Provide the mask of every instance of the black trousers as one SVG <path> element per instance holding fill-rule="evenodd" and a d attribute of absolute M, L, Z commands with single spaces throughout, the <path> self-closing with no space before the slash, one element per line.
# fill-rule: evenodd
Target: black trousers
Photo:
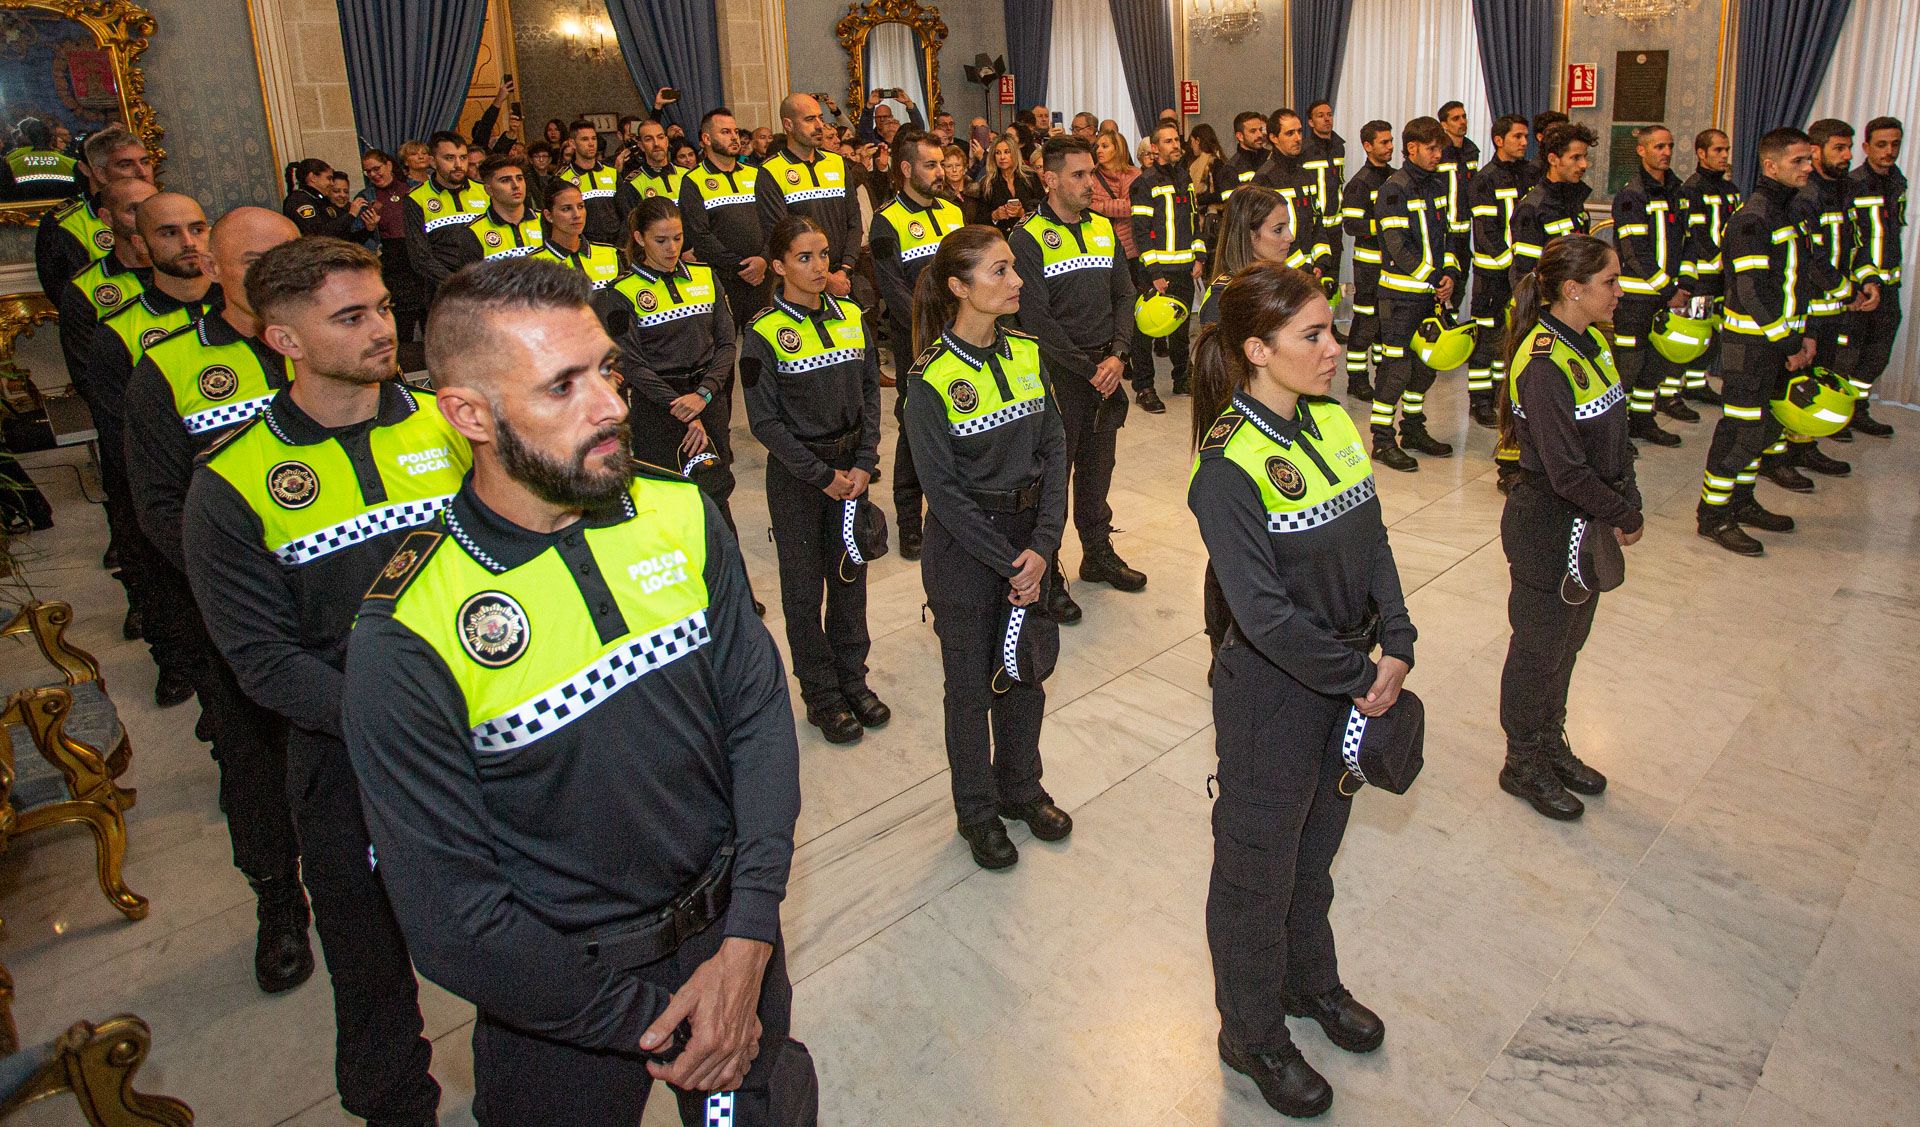
<path fill-rule="evenodd" d="M 1112 529 L 1112 511 L 1108 498 L 1116 460 L 1117 431 L 1126 418 L 1127 398 L 1120 388 L 1103 398 L 1087 379 L 1071 373 L 1056 373 L 1055 390 L 1061 409 L 1070 469 L 1073 520 L 1083 551 L 1110 544 Z"/>
<path fill-rule="evenodd" d="M 1356 377 L 1366 381 L 1379 341 L 1379 264 L 1360 261 L 1357 257 L 1353 265 L 1354 294 L 1347 340 L 1346 368 L 1350 381 Z"/>
<path fill-rule="evenodd" d="M 405 941 L 377 873 L 377 863 L 363 817 L 357 782 L 344 745 L 332 737 L 295 728 L 288 744 L 288 789 L 302 854 L 304 876 L 333 989 L 336 1030 L 336 1082 L 343 1107 L 350 1113 L 380 1124 L 434 1124 L 441 1090 L 430 1074 L 431 1053 L 417 999 L 417 985 Z"/>
<path fill-rule="evenodd" d="M 935 513 L 929 513 L 922 567 L 923 581 L 940 643 L 943 670 L 945 736 L 956 816 L 961 827 L 995 818 L 998 805 L 1050 800 L 1041 782 L 1042 766 L 1039 744 L 1046 699 L 1044 685 L 1002 681 L 1010 687 L 1001 695 L 992 691 L 993 672 L 1001 660 L 1002 618 L 1009 586 L 1004 578 L 966 553 Z M 1030 544 L 1037 510 L 1016 514 L 988 513 L 987 518 L 1016 546 Z"/>
<path fill-rule="evenodd" d="M 892 318 L 891 329 L 895 358 L 895 397 L 893 411 L 898 427 L 893 469 L 892 488 L 897 528 L 903 533 L 921 530 L 924 495 L 913 462 L 904 412 L 910 372 L 916 356 L 912 346 L 912 333 L 910 319 Z"/>
<path fill-rule="evenodd" d="M 420 280 L 412 268 L 404 239 L 381 239 L 380 251 L 382 277 L 392 300 L 398 342 L 423 340 L 426 311 L 426 295 Z"/>
<path fill-rule="evenodd" d="M 1156 377 L 1154 347 L 1154 339 L 1136 329 L 1129 358 L 1129 382 L 1136 393 L 1154 386 Z M 1190 341 L 1190 320 L 1185 320 L 1167 337 L 1172 386 L 1183 391 L 1188 385 Z M 1179 301 L 1191 311 L 1194 302 L 1195 286 L 1189 267 L 1183 267 L 1168 279 L 1166 295 Z M 1154 292 L 1153 274 L 1135 261 L 1133 265 L 1134 282 L 1138 293 L 1144 297 Z"/>
<path fill-rule="evenodd" d="M 1379 327 L 1382 358 L 1375 372 L 1371 427 L 1376 442 L 1395 442 L 1394 419 L 1396 408 L 1403 408 L 1406 423 L 1423 423 L 1425 393 L 1433 386 L 1436 375 L 1412 350 L 1411 343 L 1420 323 L 1433 313 L 1433 301 L 1430 295 L 1410 295 L 1382 288 L 1379 297 Z"/>
<path fill-rule="evenodd" d="M 1342 218 L 1336 203 L 1336 211 L 1332 216 L 1321 216 L 1321 231 L 1330 253 L 1328 264 L 1323 269 L 1323 275 L 1337 280 L 1340 276 L 1345 246 L 1344 232 L 1341 225 Z"/>
<path fill-rule="evenodd" d="M 197 669 L 194 684 L 201 707 L 212 731 L 214 760 L 218 763 L 221 804 L 226 813 L 234 864 L 251 882 L 299 877 L 299 848 L 288 796 L 288 725 L 283 718 L 256 703 L 241 689 L 231 669 L 208 642 L 209 659 Z M 198 622 L 198 611 L 189 602 L 188 610 Z"/>
<path fill-rule="evenodd" d="M 1630 410 L 1635 414 L 1652 415 L 1658 395 L 1679 393 L 1683 376 L 1680 367 L 1664 357 L 1650 343 L 1649 336 L 1657 312 L 1668 305 L 1663 299 L 1642 295 L 1625 295 L 1619 302 L 1614 316 L 1615 339 L 1614 349 L 1620 376 L 1631 387 Z"/>
<path fill-rule="evenodd" d="M 1786 353 L 1779 345 L 1742 334 L 1726 334 L 1722 347 L 1722 382 L 1723 414 L 1715 427 L 1707 456 L 1702 498 L 1697 513 L 1704 522 L 1730 504 L 1737 505 L 1752 499 L 1761 454 L 1779 439 L 1783 430 L 1768 408 L 1768 402 L 1779 394 L 1787 380 Z"/>
<path fill-rule="evenodd" d="M 1901 286 L 1883 284 L 1880 288 L 1880 302 L 1873 312 L 1853 314 L 1854 324 L 1852 332 L 1854 355 L 1849 376 L 1863 392 L 1869 389 L 1884 373 L 1890 362 L 1893 346 L 1900 329 L 1903 313 Z"/>
<path fill-rule="evenodd" d="M 1474 349 L 1468 361 L 1468 387 L 1470 403 L 1493 403 L 1498 380 L 1506 371 L 1504 340 L 1507 324 L 1507 307 L 1512 293 L 1506 273 L 1475 270 L 1471 300 L 1471 314 L 1478 327 Z"/>
<path fill-rule="evenodd" d="M 1722 340 L 1725 335 L 1724 331 L 1715 331 L 1706 351 L 1692 362 L 1684 367 L 1682 381 L 1685 390 L 1696 391 L 1709 388 L 1707 377 L 1709 373 L 1719 374 L 1721 370 L 1721 358 Z"/>
<path fill-rule="evenodd" d="M 778 563 L 783 611 L 791 661 L 807 709 L 845 704 L 845 694 L 865 686 L 870 639 L 866 620 L 867 584 L 866 567 L 852 567 L 850 581 L 841 578 L 839 566 L 844 547 L 840 531 L 843 503 L 793 476 L 776 457 L 766 461 L 766 490 Z M 838 470 L 852 467 L 850 455 L 833 463 Z"/>
<path fill-rule="evenodd" d="M 1334 893 L 1330 869 L 1351 813 L 1351 800 L 1338 790 L 1344 770 L 1333 740 L 1348 718 L 1352 701 L 1316 693 L 1274 666 L 1244 642 L 1232 641 L 1217 654 L 1213 694 L 1219 791 L 1212 813 L 1214 856 L 1206 909 L 1207 932 L 1224 1032 L 1236 1047 L 1249 1052 L 1274 1051 L 1290 1043 L 1281 993 L 1318 994 L 1340 985 L 1333 932 L 1328 916 Z"/>
<path fill-rule="evenodd" d="M 1568 546 L 1573 520 L 1579 514 L 1558 496 L 1524 478 L 1513 485 L 1502 515 L 1501 534 L 1511 578 L 1508 612 L 1512 635 L 1501 679 L 1499 714 L 1510 751 L 1553 747 L 1564 727 L 1569 687 L 1577 655 L 1588 636 L 1601 595 L 1595 592 L 1582 605 L 1570 606 L 1560 596 L 1561 579 L 1568 571 Z M 1613 535 L 1610 527 L 1595 524 L 1589 534 Z"/>
<path fill-rule="evenodd" d="M 729 528 L 737 533 L 730 509 L 730 499 L 736 485 L 731 444 L 731 399 L 724 385 L 698 416 L 706 430 L 710 449 L 719 461 L 705 464 L 691 475 L 701 490 L 714 500 Z M 667 409 L 640 395 L 628 394 L 633 453 L 638 459 L 679 471 L 688 459 L 680 451 L 689 428 Z M 690 378 L 674 388 L 681 393 L 691 392 L 699 380 Z"/>
<path fill-rule="evenodd" d="M 534 1127 L 551 1123 L 580 1127 L 630 1127 L 639 1123 L 654 1082 L 639 1054 L 583 1048 L 523 1033 L 481 1011 L 474 1027 L 475 1119 L 483 1127 Z M 784 960 L 784 943 L 777 940 L 764 972 L 757 1012 L 761 1027 L 760 1052 L 732 1096 L 735 1127 L 772 1127 L 771 1105 L 791 1099 L 793 1083 L 779 1066 L 790 1040 L 792 990 Z M 673 955 L 627 972 L 670 991 L 679 989 L 702 963 L 714 956 L 724 938 L 722 926 L 714 925 L 689 939 Z M 674 1090 L 683 1124 L 707 1127 L 708 1094 Z"/>

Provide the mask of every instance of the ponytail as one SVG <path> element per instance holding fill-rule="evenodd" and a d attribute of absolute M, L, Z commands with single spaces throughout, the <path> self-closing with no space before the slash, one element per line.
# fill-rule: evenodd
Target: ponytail
<path fill-rule="evenodd" d="M 285 187 L 284 193 L 289 195 L 300 186 L 296 181 L 296 173 L 302 162 L 297 161 L 286 164 L 283 175 Z"/>
<path fill-rule="evenodd" d="M 997 244 L 1004 245 L 1006 239 L 994 226 L 970 223 L 943 237 L 931 262 L 922 270 L 916 283 L 912 305 L 912 340 L 915 355 L 931 345 L 956 315 L 960 301 L 948 284 L 951 279 L 969 281 L 986 254 Z"/>
<path fill-rule="evenodd" d="M 284 176 L 287 194 L 291 194 L 294 190 L 306 187 L 306 180 L 313 175 L 332 172 L 331 167 L 325 160 L 310 157 L 288 164 L 285 169 Z"/>
<path fill-rule="evenodd" d="M 1519 373 L 1515 365 L 1526 361 L 1523 351 L 1545 312 L 1560 298 L 1566 281 L 1585 283 L 1603 271 L 1614 251 L 1607 243 L 1589 235 L 1565 235 L 1549 241 L 1535 269 L 1526 275 L 1514 289 L 1511 315 L 1505 329 L 1502 349 L 1509 373 L 1498 388 L 1499 447 L 1511 449 L 1516 446 L 1510 389 L 1512 381 Z"/>
<path fill-rule="evenodd" d="M 1244 355 L 1237 352 L 1229 356 L 1221 341 L 1220 323 L 1203 326 L 1194 343 L 1191 364 L 1191 441 L 1195 451 L 1237 390 L 1246 385 L 1248 377 Z"/>

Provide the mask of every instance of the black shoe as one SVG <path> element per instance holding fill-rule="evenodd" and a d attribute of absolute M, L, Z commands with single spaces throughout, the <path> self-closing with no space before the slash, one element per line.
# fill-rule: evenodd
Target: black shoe
<path fill-rule="evenodd" d="M 1502 495 L 1509 495 L 1513 487 L 1521 477 L 1521 471 L 1510 463 L 1501 462 L 1496 475 L 1496 487 Z"/>
<path fill-rule="evenodd" d="M 908 561 L 917 560 L 921 557 L 924 542 L 922 529 L 901 527 L 899 535 L 901 558 Z"/>
<path fill-rule="evenodd" d="M 1802 493 L 1814 492 L 1815 487 L 1814 483 L 1795 469 L 1793 465 L 1783 458 L 1763 459 L 1759 474 L 1776 485 L 1791 492 Z"/>
<path fill-rule="evenodd" d="M 120 567 L 120 563 L 116 548 L 109 546 L 103 554 L 101 563 L 104 570 L 115 573 Z"/>
<path fill-rule="evenodd" d="M 1700 414 L 1687 405 L 1683 397 L 1676 395 L 1661 400 L 1657 405 L 1658 412 L 1681 422 L 1693 423 L 1700 421 Z"/>
<path fill-rule="evenodd" d="M 1856 440 L 1850 424 L 1844 426 L 1838 431 L 1828 437 L 1833 441 L 1845 444 L 1850 444 Z"/>
<path fill-rule="evenodd" d="M 1496 407 L 1492 402 L 1476 402 L 1470 405 L 1470 417 L 1475 424 L 1485 428 L 1497 430 L 1499 425 Z"/>
<path fill-rule="evenodd" d="M 1005 826 L 997 816 L 976 824 L 959 826 L 959 833 L 969 844 L 974 860 L 983 869 L 998 870 L 1010 867 L 1018 861 L 1018 850 L 1008 835 Z"/>
<path fill-rule="evenodd" d="M 1852 466 L 1848 462 L 1830 457 L 1819 450 L 1815 442 L 1796 445 L 1797 456 L 1796 465 L 1800 468 L 1826 476 L 1843 477 L 1850 475 Z"/>
<path fill-rule="evenodd" d="M 1720 406 L 1724 403 L 1720 394 L 1707 385 L 1702 385 L 1698 387 L 1689 387 L 1683 391 L 1683 397 L 1691 402 L 1706 405 Z"/>
<path fill-rule="evenodd" d="M 1116 553 L 1110 543 L 1088 548 L 1083 555 L 1078 577 L 1084 582 L 1104 582 L 1123 592 L 1138 592 L 1146 586 L 1147 578 L 1143 573 L 1128 566 Z"/>
<path fill-rule="evenodd" d="M 1056 574 L 1050 582 L 1044 597 L 1044 612 L 1059 625 L 1071 625 L 1079 622 L 1082 617 L 1082 608 L 1072 599 L 1066 582 Z M 1057 556 L 1053 566 L 1058 567 Z"/>
<path fill-rule="evenodd" d="M 1420 468 L 1418 462 L 1394 441 L 1376 438 L 1371 455 L 1373 461 L 1399 472 L 1417 472 Z"/>
<path fill-rule="evenodd" d="M 130 641 L 138 641 L 144 637 L 144 618 L 140 611 L 130 607 L 123 621 L 123 638 Z"/>
<path fill-rule="evenodd" d="M 1158 414 L 1165 413 L 1166 406 L 1153 387 L 1146 387 L 1136 393 L 1135 400 L 1142 408 L 1150 413 Z"/>
<path fill-rule="evenodd" d="M 869 688 L 864 687 L 846 694 L 849 708 L 863 728 L 876 728 L 885 726 L 891 718 L 890 708 Z"/>
<path fill-rule="evenodd" d="M 1566 788 L 1541 754 L 1529 748 L 1517 753 L 1510 750 L 1505 764 L 1499 774 L 1499 784 L 1502 790 L 1526 801 L 1540 814 L 1556 820 L 1575 820 L 1583 814 L 1585 805 Z"/>
<path fill-rule="evenodd" d="M 1433 438 L 1427 430 L 1423 422 L 1410 422 L 1403 419 L 1400 428 L 1399 444 L 1403 449 L 1434 457 L 1446 457 L 1453 453 L 1452 445 Z"/>
<path fill-rule="evenodd" d="M 1867 401 L 1863 399 L 1856 402 L 1850 426 L 1858 433 L 1873 437 L 1890 437 L 1894 432 L 1894 427 L 1871 416 Z"/>
<path fill-rule="evenodd" d="M 1383 1043 L 1385 1031 L 1383 1022 L 1373 1011 L 1356 1001 L 1343 985 L 1323 993 L 1309 996 L 1282 993 L 1281 999 L 1286 1012 L 1289 1016 L 1310 1018 L 1319 1024 L 1329 1039 L 1337 1046 L 1349 1052 L 1360 1053 L 1372 1052 Z"/>
<path fill-rule="evenodd" d="M 1676 447 L 1682 444 L 1681 437 L 1660 428 L 1652 413 L 1633 413 L 1630 420 L 1629 436 L 1634 439 L 1665 447 Z"/>
<path fill-rule="evenodd" d="M 1755 500 L 1749 500 L 1729 506 L 1729 517 L 1738 524 L 1774 533 L 1792 532 L 1795 527 L 1795 520 L 1790 515 L 1775 513 L 1766 509 Z"/>
<path fill-rule="evenodd" d="M 203 708 L 194 726 L 194 737 L 199 742 L 211 744 L 214 738 L 214 726 L 209 712 Z"/>
<path fill-rule="evenodd" d="M 1171 394 L 1176 397 L 1187 397 L 1191 395 L 1190 382 L 1175 380 L 1172 385 Z"/>
<path fill-rule="evenodd" d="M 1373 390 L 1367 377 L 1363 375 L 1350 375 L 1347 392 L 1348 397 L 1366 403 L 1372 403 L 1374 395 Z"/>
<path fill-rule="evenodd" d="M 190 679 L 178 671 L 164 668 L 159 671 L 155 691 L 155 704 L 161 708 L 170 708 L 185 702 L 193 697 L 195 691 Z"/>
<path fill-rule="evenodd" d="M 1025 822 L 1037 839 L 1050 842 L 1063 839 L 1071 833 L 1073 826 L 1071 816 L 1048 799 L 1024 803 L 999 805 L 998 812 L 1000 818 Z"/>
<path fill-rule="evenodd" d="M 1716 518 L 1702 518 L 1697 527 L 1698 535 L 1711 540 L 1726 550 L 1745 556 L 1757 557 L 1764 554 L 1764 545 L 1744 531 L 1730 513 Z"/>
<path fill-rule="evenodd" d="M 863 729 L 857 716 L 843 703 L 807 709 L 807 722 L 819 728 L 823 737 L 831 744 L 848 744 L 861 740 Z"/>
<path fill-rule="evenodd" d="M 1602 794 L 1607 786 L 1607 779 L 1602 773 L 1586 764 L 1573 753 L 1563 732 L 1552 744 L 1545 747 L 1542 752 L 1550 769 L 1566 789 L 1577 794 L 1590 796 Z"/>
<path fill-rule="evenodd" d="M 1283 1115 L 1293 1118 L 1310 1118 L 1324 1113 L 1332 1105 L 1333 1091 L 1328 1083 L 1304 1058 L 1297 1047 L 1290 1042 L 1281 1049 L 1260 1053 L 1242 1052 L 1230 1043 L 1222 1030 L 1218 1039 L 1218 1051 L 1223 1062 L 1254 1081 L 1268 1104 Z"/>
<path fill-rule="evenodd" d="M 298 878 L 289 876 L 255 882 L 258 926 L 255 957 L 255 975 L 258 986 L 265 993 L 276 994 L 299 986 L 313 974 L 315 963 L 308 935 L 309 913 L 307 900 Z"/>

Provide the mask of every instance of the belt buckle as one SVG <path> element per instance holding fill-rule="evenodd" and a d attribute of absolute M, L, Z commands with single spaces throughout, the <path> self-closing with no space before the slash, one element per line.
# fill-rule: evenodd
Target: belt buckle
<path fill-rule="evenodd" d="M 672 929 L 676 949 L 700 931 L 704 923 L 698 916 L 696 898 L 688 895 L 673 903 L 669 909 Z"/>

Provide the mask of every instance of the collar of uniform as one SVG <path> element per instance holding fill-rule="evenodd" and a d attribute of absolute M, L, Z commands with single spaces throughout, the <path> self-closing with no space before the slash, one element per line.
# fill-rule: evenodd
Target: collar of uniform
<path fill-rule="evenodd" d="M 1705 181 L 1714 182 L 1726 180 L 1726 171 L 1708 169 L 1703 166 L 1697 166 L 1695 174 Z"/>
<path fill-rule="evenodd" d="M 821 307 L 817 310 L 808 310 L 789 301 L 776 292 L 772 297 L 773 302 L 791 317 L 797 320 L 807 320 L 820 321 L 841 319 L 842 313 L 836 299 L 830 294 L 823 293 Z"/>
<path fill-rule="evenodd" d="M 308 446 L 317 445 L 351 431 L 365 427 L 368 423 L 356 423 L 345 427 L 328 428 L 316 421 L 295 403 L 289 387 L 277 393 L 264 410 L 266 424 L 277 438 L 291 446 Z M 371 424 L 377 427 L 395 426 L 420 408 L 400 379 L 395 378 L 381 383 L 378 406 Z"/>
<path fill-rule="evenodd" d="M 233 327 L 221 313 L 225 305 L 223 301 L 217 304 L 209 304 L 208 313 L 197 322 L 198 335 L 203 345 L 210 347 L 216 347 L 228 345 L 244 339 L 258 339 L 245 337 Z"/>
<path fill-rule="evenodd" d="M 1079 219 L 1072 221 L 1065 220 L 1052 208 L 1050 198 L 1043 198 L 1038 209 L 1038 213 L 1054 224 L 1070 228 L 1077 227 L 1086 222 L 1089 212 L 1083 211 Z"/>
<path fill-rule="evenodd" d="M 906 191 L 901 191 L 895 195 L 892 202 L 898 204 L 903 210 L 916 213 L 924 214 L 933 212 L 941 201 L 938 196 L 925 205 L 916 204 Z"/>
<path fill-rule="evenodd" d="M 523 204 L 523 212 L 522 219 L 517 223 L 506 220 L 498 211 L 495 205 L 490 202 L 484 215 L 488 220 L 500 226 L 511 227 L 518 227 L 535 218 L 531 208 Z"/>
<path fill-rule="evenodd" d="M 553 532 L 541 533 L 527 529 L 498 514 L 479 499 L 473 485 L 473 476 L 471 471 L 445 511 L 445 520 L 449 531 L 479 564 L 496 575 L 523 566 L 566 537 L 583 528 L 604 528 L 632 519 L 636 514 L 630 494 L 623 494 L 616 502 L 585 511 L 579 519 Z"/>
<path fill-rule="evenodd" d="M 1591 362 L 1597 359 L 1599 349 L 1590 334 L 1574 330 L 1549 312 L 1542 311 L 1541 315 L 1540 326 L 1585 359 Z"/>
<path fill-rule="evenodd" d="M 985 352 L 956 336 L 950 325 L 942 334 L 942 341 L 955 356 L 976 370 L 982 369 L 989 353 L 998 355 L 1005 359 L 1011 359 L 1012 353 L 1010 344 L 1003 329 L 996 325 L 995 343 Z"/>
<path fill-rule="evenodd" d="M 1298 172 L 1304 156 L 1304 150 L 1301 154 L 1287 155 L 1275 149 L 1268 160 L 1279 170 L 1291 172 Z"/>
<path fill-rule="evenodd" d="M 222 299 L 217 285 L 211 285 L 205 295 L 196 302 L 182 301 L 167 294 L 156 285 L 149 284 L 139 299 L 149 312 L 156 315 L 181 310 L 192 304 L 198 304 L 204 309 L 212 309 Z M 151 274 L 145 279 L 151 284 Z"/>
<path fill-rule="evenodd" d="M 1657 198 L 1670 194 L 1678 185 L 1678 179 L 1669 169 L 1664 181 L 1655 179 L 1649 171 L 1643 166 L 1637 170 L 1637 177 L 1645 186 L 1649 196 Z"/>
<path fill-rule="evenodd" d="M 1755 186 L 1755 194 L 1764 194 L 1783 202 L 1789 200 L 1797 193 L 1798 189 L 1789 186 L 1774 178 L 1763 175 L 1757 179 Z"/>
<path fill-rule="evenodd" d="M 678 262 L 673 270 L 664 274 L 653 270 L 640 263 L 635 263 L 632 267 L 633 272 L 650 282 L 657 282 L 666 277 L 671 277 L 677 280 L 691 281 L 691 273 L 687 266 L 684 262 Z M 799 317 L 805 311 L 799 311 L 794 314 Z M 587 244 L 583 240 L 582 249 L 584 250 Z"/>
<path fill-rule="evenodd" d="M 1437 167 L 1433 170 L 1425 169 L 1408 160 L 1403 162 L 1401 169 L 1413 184 L 1424 187 L 1429 185 L 1440 177 Z"/>
<path fill-rule="evenodd" d="M 1591 193 L 1591 187 L 1584 180 L 1569 182 L 1547 180 L 1542 182 L 1542 186 L 1549 196 L 1563 197 L 1571 209 L 1580 207 Z"/>
<path fill-rule="evenodd" d="M 662 180 L 667 179 L 678 166 L 674 165 L 671 161 L 656 170 L 643 159 L 634 175 L 645 175 Z"/>
<path fill-rule="evenodd" d="M 1528 166 L 1528 161 L 1524 158 L 1509 160 L 1495 160 L 1494 165 L 1511 174 L 1517 175 Z"/>
<path fill-rule="evenodd" d="M 571 171 L 577 176 L 588 177 L 607 167 L 602 160 L 596 158 L 595 162 L 590 168 L 582 169 L 574 162 L 570 161 L 566 168 Z"/>
<path fill-rule="evenodd" d="M 798 158 L 790 148 L 783 148 L 776 155 L 794 165 L 809 166 L 817 164 L 826 157 L 826 151 L 822 149 L 815 149 L 811 160 Z"/>
<path fill-rule="evenodd" d="M 459 187 L 449 187 L 441 181 L 437 172 L 430 173 L 429 182 L 430 189 L 437 193 L 456 197 L 464 193 L 471 184 L 471 180 L 463 181 Z"/>
<path fill-rule="evenodd" d="M 731 176 L 737 173 L 744 167 L 750 167 L 742 157 L 734 157 L 735 164 L 733 169 L 722 169 L 716 166 L 708 156 L 703 155 L 699 167 L 710 175 L 721 176 Z"/>
<path fill-rule="evenodd" d="M 1317 426 L 1313 423 L 1304 397 L 1298 401 L 1294 418 L 1284 419 L 1250 396 L 1235 393 L 1231 399 L 1231 406 L 1245 416 L 1251 425 L 1284 447 L 1289 447 L 1297 443 L 1303 430 L 1315 439 L 1320 437 Z"/>

